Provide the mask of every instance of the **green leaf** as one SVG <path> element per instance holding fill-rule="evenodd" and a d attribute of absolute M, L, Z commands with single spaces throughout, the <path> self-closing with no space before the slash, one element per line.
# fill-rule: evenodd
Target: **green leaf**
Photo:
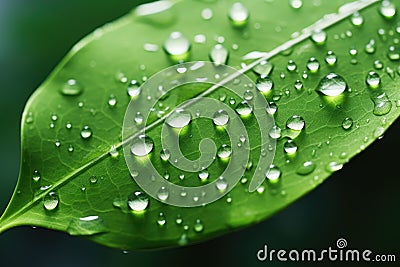
<path fill-rule="evenodd" d="M 294 32 L 299 32 L 327 14 L 335 13 L 345 1 L 321 1 L 320 5 L 305 1 L 300 9 L 291 8 L 286 1 L 251 1 L 244 3 L 250 14 L 250 19 L 246 26 L 234 27 L 227 16 L 233 1 L 196 1 L 192 0 L 141 7 L 120 19 L 99 29 L 78 43 L 28 101 L 22 120 L 22 160 L 19 180 L 11 202 L 0 220 L 0 232 L 19 225 L 32 225 L 67 232 L 72 235 L 80 235 L 104 245 L 124 249 L 149 248 L 183 245 L 201 241 L 261 221 L 282 209 L 317 186 L 331 174 L 381 136 L 400 114 L 397 106 L 399 97 L 398 86 L 399 35 L 397 14 L 391 18 L 382 17 L 380 3 L 374 4 L 359 12 L 365 21 L 357 27 L 346 17 L 325 30 L 329 38 L 320 45 L 309 39 L 292 42 L 283 53 L 277 48 L 288 42 Z M 208 205 L 189 208 L 170 206 L 149 197 L 149 207 L 139 214 L 130 210 L 128 202 L 136 197 L 134 193 L 142 190 L 133 180 L 125 162 L 122 150 L 121 135 L 126 108 L 131 99 L 127 92 L 131 80 L 143 81 L 173 63 L 161 47 L 172 31 L 181 31 L 191 42 L 190 60 L 207 60 L 212 47 L 219 41 L 230 51 L 229 65 L 240 69 L 243 56 L 253 51 L 272 51 L 263 55 L 271 61 L 272 71 L 269 75 L 274 84 L 272 91 L 266 95 L 267 100 L 275 102 L 278 108 L 274 116 L 275 122 L 282 130 L 282 136 L 277 142 L 274 164 L 281 174 L 278 182 L 266 179 L 255 193 L 248 193 L 250 179 L 259 166 L 256 162 L 262 153 L 259 142 L 260 130 L 253 115 L 243 120 L 249 136 L 253 166 L 248 165 L 244 179 L 226 196 Z M 186 131 L 180 134 L 180 148 L 185 156 L 192 160 L 199 157 L 198 144 L 203 138 L 212 137 L 218 147 L 229 141 L 227 134 L 217 129 L 207 120 L 194 120 Z M 157 124 L 147 133 L 154 141 L 154 148 L 150 160 L 162 176 L 168 170 L 170 182 L 194 186 L 201 185 L 197 173 L 182 172 L 159 159 L 161 124 Z M 332 72 L 342 76 L 347 85 L 345 93 L 335 98 L 325 96 L 319 92 L 321 80 Z M 208 88 L 202 84 L 181 87 L 178 94 L 172 93 L 160 101 L 164 107 L 172 109 L 184 101 L 192 98 Z M 207 96 L 229 104 L 233 97 L 237 105 L 241 100 L 225 88 L 218 88 Z M 299 114 L 305 121 L 305 127 L 300 133 L 286 129 L 287 119 Z M 209 181 L 217 179 L 227 165 L 218 159 L 209 169 Z M 379 86 L 367 86 L 366 77 L 372 70 L 380 76 Z M 333 51 L 337 58 L 335 65 L 324 62 L 328 51 Z M 287 143 L 290 136 L 298 147 L 296 153 L 289 155 L 284 152 L 284 147 L 293 149 L 293 143 Z M 313 65 L 306 65 L 312 56 L 319 61 L 318 71 L 312 71 Z M 247 74 L 254 82 L 258 76 L 249 70 Z M 163 122 L 153 113 L 150 121 Z M 205 43 L 198 41 L 200 33 L 205 36 Z M 292 59 L 298 67 L 290 72 L 294 64 L 287 64 Z"/>

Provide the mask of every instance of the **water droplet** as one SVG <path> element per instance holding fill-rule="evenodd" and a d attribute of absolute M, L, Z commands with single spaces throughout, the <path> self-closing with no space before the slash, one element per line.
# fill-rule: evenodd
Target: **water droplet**
<path fill-rule="evenodd" d="M 161 150 L 160 154 L 160 158 L 164 161 L 168 161 L 170 158 L 171 154 L 169 150 L 164 148 L 164 149 Z"/>
<path fill-rule="evenodd" d="M 110 95 L 109 100 L 108 98 L 108 103 L 109 107 L 115 107 L 117 103 L 117 101 L 114 95 Z"/>
<path fill-rule="evenodd" d="M 140 112 L 137 112 L 135 116 L 134 120 L 137 125 L 139 125 L 143 123 L 144 117 Z"/>
<path fill-rule="evenodd" d="M 377 70 L 378 70 L 382 69 L 384 65 L 383 66 L 383 62 L 379 60 L 375 60 L 373 64 L 374 68 Z"/>
<path fill-rule="evenodd" d="M 92 235 L 106 232 L 107 228 L 104 226 L 103 221 L 100 217 L 95 215 L 91 215 L 91 216 L 82 217 L 78 219 L 76 218 L 71 219 L 67 229 L 67 232 L 71 235 L 75 236 L 80 235 Z"/>
<path fill-rule="evenodd" d="M 365 51 L 366 53 L 371 54 L 375 53 L 376 48 L 376 44 L 374 39 L 371 39 L 365 46 Z"/>
<path fill-rule="evenodd" d="M 237 105 L 235 109 L 238 114 L 242 116 L 246 116 L 250 115 L 252 111 L 252 107 L 249 105 L 247 101 L 242 101 Z"/>
<path fill-rule="evenodd" d="M 308 61 L 306 65 L 307 69 L 312 73 L 314 73 L 318 72 L 320 66 L 319 62 L 316 58 L 312 57 L 308 60 Z"/>
<path fill-rule="evenodd" d="M 142 212 L 143 211 L 148 207 L 149 203 L 149 199 L 143 192 L 139 191 L 135 191 L 135 192 L 128 196 L 128 201 L 127 203 L 129 207 L 132 211 L 138 212 Z"/>
<path fill-rule="evenodd" d="M 90 184 L 95 184 L 99 181 L 98 180 L 96 176 L 91 176 L 89 179 Z"/>
<path fill-rule="evenodd" d="M 57 121 L 58 117 L 56 114 L 53 114 L 51 117 L 52 122 L 53 121 Z"/>
<path fill-rule="evenodd" d="M 171 127 L 176 128 L 182 128 L 186 126 L 190 123 L 191 119 L 191 113 L 182 109 L 176 109 L 168 116 L 165 122 Z"/>
<path fill-rule="evenodd" d="M 217 154 L 217 156 L 222 159 L 227 159 L 231 156 L 232 150 L 230 146 L 225 144 L 224 144 L 218 149 Z"/>
<path fill-rule="evenodd" d="M 301 90 L 303 88 L 303 84 L 302 81 L 298 80 L 296 80 L 294 84 L 294 88 L 297 90 Z"/>
<path fill-rule="evenodd" d="M 322 78 L 318 86 L 317 91 L 327 96 L 337 96 L 341 94 L 346 90 L 347 86 L 347 84 L 343 78 L 339 75 L 334 73 L 331 73 Z"/>
<path fill-rule="evenodd" d="M 71 129 L 72 127 L 72 123 L 71 122 L 67 122 L 65 126 L 67 129 Z"/>
<path fill-rule="evenodd" d="M 374 103 L 374 107 L 373 114 L 379 116 L 384 115 L 390 112 L 391 108 L 392 108 L 392 104 L 388 97 L 387 97 L 386 93 L 382 92 L 376 92 L 378 93 L 374 94 L 372 98 L 371 98 Z"/>
<path fill-rule="evenodd" d="M 185 61 L 189 58 L 189 52 L 191 48 L 191 45 L 188 39 L 180 32 L 172 32 L 167 39 L 164 44 L 164 49 L 165 51 L 170 57 L 173 62 L 177 63 Z"/>
<path fill-rule="evenodd" d="M 280 169 L 276 166 L 272 164 L 271 164 L 269 168 L 266 173 L 266 179 L 267 179 L 269 183 L 273 184 L 277 184 L 279 182 L 281 175 L 282 174 Z"/>
<path fill-rule="evenodd" d="M 181 225 L 183 222 L 182 216 L 179 214 L 178 214 L 175 221 L 177 225 Z"/>
<path fill-rule="evenodd" d="M 316 166 L 312 161 L 307 161 L 303 163 L 296 169 L 296 173 L 300 175 L 307 175 L 311 173 L 315 170 Z"/>
<path fill-rule="evenodd" d="M 157 198 L 162 201 L 168 200 L 166 199 L 169 197 L 169 193 L 168 189 L 163 186 L 158 190 L 157 194 Z"/>
<path fill-rule="evenodd" d="M 302 0 L 290 0 L 290 2 L 289 3 L 292 8 L 297 9 L 301 8 L 303 4 Z"/>
<path fill-rule="evenodd" d="M 206 8 L 201 11 L 201 16 L 204 20 L 208 20 L 212 19 L 213 15 L 213 11 L 209 8 Z"/>
<path fill-rule="evenodd" d="M 253 71 L 261 77 L 267 77 L 272 71 L 274 66 L 270 62 L 263 60 L 253 68 Z"/>
<path fill-rule="evenodd" d="M 297 65 L 293 60 L 289 60 L 287 64 L 287 70 L 291 72 L 295 71 L 297 69 Z"/>
<path fill-rule="evenodd" d="M 198 34 L 194 36 L 194 41 L 195 43 L 204 44 L 206 41 L 206 36 L 203 34 Z"/>
<path fill-rule="evenodd" d="M 334 52 L 332 51 L 328 51 L 325 57 L 325 60 L 328 65 L 332 66 L 336 64 L 337 60 L 337 58 Z"/>
<path fill-rule="evenodd" d="M 74 150 L 74 149 L 73 145 L 69 145 L 68 148 L 68 152 L 73 152 Z"/>
<path fill-rule="evenodd" d="M 229 121 L 229 117 L 228 113 L 224 110 L 220 109 L 222 110 L 219 110 L 214 113 L 213 120 L 214 124 L 218 126 L 222 126 L 226 125 Z"/>
<path fill-rule="evenodd" d="M 229 19 L 234 27 L 243 27 L 247 24 L 249 17 L 249 12 L 245 6 L 241 3 L 239 2 L 237 2 L 233 4 L 228 14 Z"/>
<path fill-rule="evenodd" d="M 113 158 L 117 158 L 119 155 L 119 153 L 116 146 L 114 145 L 112 145 L 109 151 L 109 155 Z"/>
<path fill-rule="evenodd" d="M 287 140 L 284 144 L 283 148 L 284 148 L 285 153 L 289 154 L 293 154 L 297 152 L 298 147 L 296 143 L 292 140 L 291 139 Z"/>
<path fill-rule="evenodd" d="M 57 208 L 59 203 L 59 199 L 58 195 L 54 192 L 49 192 L 44 198 L 44 202 L 43 204 L 45 209 L 49 211 L 51 211 Z"/>
<path fill-rule="evenodd" d="M 161 227 L 165 225 L 166 223 L 166 219 L 163 213 L 161 212 L 160 212 L 157 219 L 157 224 Z"/>
<path fill-rule="evenodd" d="M 200 219 L 196 219 L 196 220 L 193 227 L 194 231 L 198 233 L 203 231 L 204 229 L 204 227 Z"/>
<path fill-rule="evenodd" d="M 364 19 L 360 14 L 359 12 L 355 12 L 355 14 L 354 12 L 350 18 L 351 22 L 354 26 L 360 26 L 364 23 Z"/>
<path fill-rule="evenodd" d="M 83 91 L 83 87 L 74 79 L 69 79 L 61 88 L 61 92 L 63 95 L 70 96 L 75 96 L 81 94 Z"/>
<path fill-rule="evenodd" d="M 243 95 L 243 98 L 248 101 L 251 101 L 253 99 L 254 95 L 252 91 L 250 90 L 246 90 Z"/>
<path fill-rule="evenodd" d="M 396 8 L 394 4 L 391 1 L 387 0 L 383 0 L 381 3 L 380 9 L 379 10 L 381 15 L 385 18 L 389 19 L 393 18 L 396 13 Z"/>
<path fill-rule="evenodd" d="M 327 165 L 326 170 L 330 172 L 334 172 L 339 170 L 342 169 L 343 165 L 343 164 L 336 162 L 331 162 Z"/>
<path fill-rule="evenodd" d="M 262 93 L 266 93 L 270 91 L 273 87 L 274 83 L 273 83 L 272 79 L 267 76 L 263 76 L 265 77 L 258 77 L 256 81 L 256 88 Z"/>
<path fill-rule="evenodd" d="M 224 192 L 227 189 L 228 185 L 227 181 L 223 177 L 219 177 L 216 182 L 216 186 L 217 188 L 220 192 Z"/>
<path fill-rule="evenodd" d="M 387 54 L 388 58 L 393 61 L 396 61 L 400 59 L 400 49 L 396 46 L 392 45 L 390 46 L 389 46 Z"/>
<path fill-rule="evenodd" d="M 311 39 L 315 44 L 320 45 L 324 45 L 327 39 L 327 35 L 325 31 L 321 30 L 316 30 L 312 33 L 311 38 Z"/>
<path fill-rule="evenodd" d="M 294 115 L 288 119 L 286 123 L 286 127 L 292 130 L 301 131 L 305 126 L 305 121 L 301 116 L 297 115 Z"/>
<path fill-rule="evenodd" d="M 347 130 L 351 128 L 353 124 L 353 120 L 351 118 L 347 117 L 342 121 L 342 128 L 345 130 Z"/>
<path fill-rule="evenodd" d="M 38 170 L 34 170 L 33 173 L 32 178 L 34 182 L 39 182 L 41 178 L 41 175 L 39 171 Z"/>
<path fill-rule="evenodd" d="M 61 141 L 60 140 L 56 140 L 55 142 L 55 146 L 58 147 L 62 146 L 61 145 Z"/>
<path fill-rule="evenodd" d="M 282 132 L 281 128 L 280 128 L 276 125 L 275 125 L 270 129 L 269 134 L 269 136 L 274 139 L 277 139 L 281 137 L 281 130 Z"/>
<path fill-rule="evenodd" d="M 220 44 L 216 44 L 211 50 L 209 56 L 211 61 L 217 66 L 224 64 L 226 64 L 227 61 L 229 56 L 229 52 L 224 46 Z"/>
<path fill-rule="evenodd" d="M 149 137 L 143 134 L 133 139 L 131 147 L 131 153 L 137 156 L 143 156 L 147 155 L 153 150 L 154 146 L 153 140 Z"/>
<path fill-rule="evenodd" d="M 92 135 L 93 133 L 90 127 L 88 126 L 84 126 L 82 129 L 80 134 L 83 139 L 89 139 Z"/>
<path fill-rule="evenodd" d="M 207 180 L 209 177 L 209 173 L 206 169 L 201 171 L 200 171 L 198 175 L 199 179 L 203 182 Z"/>
<path fill-rule="evenodd" d="M 268 106 L 266 108 L 266 112 L 270 115 L 274 115 L 277 111 L 278 107 L 277 107 L 276 103 L 272 102 L 269 102 Z"/>
<path fill-rule="evenodd" d="M 140 87 L 140 83 L 136 80 L 131 80 L 127 88 L 127 92 L 130 97 L 133 98 L 139 95 L 141 90 Z"/>
<path fill-rule="evenodd" d="M 366 79 L 366 83 L 369 87 L 374 88 L 378 88 L 380 86 L 380 82 L 381 80 L 379 74 L 375 72 L 371 71 L 370 71 L 367 76 Z"/>

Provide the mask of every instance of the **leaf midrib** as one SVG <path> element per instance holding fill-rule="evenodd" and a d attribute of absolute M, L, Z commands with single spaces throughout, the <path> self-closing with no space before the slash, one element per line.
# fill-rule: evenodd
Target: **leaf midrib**
<path fill-rule="evenodd" d="M 263 52 L 262 56 L 239 70 L 235 73 L 227 77 L 218 83 L 213 85 L 208 89 L 194 97 L 193 99 L 204 97 L 210 94 L 220 87 L 233 80 L 237 77 L 252 69 L 261 62 L 268 60 L 282 52 L 289 49 L 310 37 L 314 30 L 324 30 L 348 17 L 354 13 L 366 8 L 378 2 L 380 0 L 371 0 L 363 1 L 359 0 L 345 4 L 341 7 L 354 3 L 354 7 L 348 9 L 339 13 L 333 13 L 329 20 L 322 18 L 309 26 L 303 29 L 301 34 L 294 38 L 280 45 L 268 52 Z M 16 212 L 7 217 L 3 218 L 7 213 L 7 209 L 0 219 L 0 233 L 1 233 L 13 224 L 13 219 L 18 217 L 25 213 L 26 210 L 35 205 L 46 195 L 50 192 L 60 187 L 91 167 L 109 156 L 109 150 L 96 157 L 79 168 L 67 175 L 63 177 L 50 188 L 37 195 L 29 202 L 24 205 Z M 123 142 L 120 142 L 115 145 L 116 149 L 120 149 L 124 145 L 145 132 L 145 130 L 150 130 L 162 123 L 173 111 L 170 112 L 131 136 Z M 93 40 L 92 34 L 76 44 L 68 55 L 61 63 L 58 68 L 60 68 L 74 55 L 83 47 L 88 43 Z M 113 29 L 124 26 L 125 24 L 129 23 L 129 20 L 123 19 Z M 52 77 L 56 75 L 59 71 L 54 71 L 47 81 L 51 81 Z M 189 101 L 180 107 L 184 108 L 188 106 L 194 101 Z M 47 83 L 45 83 L 40 87 L 44 88 Z M 37 96 L 32 98 L 33 101 Z M 39 90 L 38 95 L 41 94 Z M 25 121 L 23 117 L 22 121 Z"/>

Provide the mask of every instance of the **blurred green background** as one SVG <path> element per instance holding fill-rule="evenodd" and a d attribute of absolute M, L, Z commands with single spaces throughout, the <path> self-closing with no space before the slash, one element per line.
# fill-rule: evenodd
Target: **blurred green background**
<path fill-rule="evenodd" d="M 240 266 L 254 266 L 268 264 L 268 266 L 285 266 L 289 263 L 259 263 L 256 258 L 256 253 L 265 244 L 274 249 L 308 248 L 323 249 L 329 246 L 335 247 L 336 240 L 341 237 L 347 239 L 349 248 L 370 249 L 377 253 L 396 254 L 399 265 L 400 259 L 400 214 L 399 210 L 400 198 L 400 182 L 397 154 L 400 149 L 400 121 L 386 133 L 384 137 L 358 156 L 342 170 L 336 173 L 317 189 L 274 217 L 264 222 L 201 244 L 188 247 L 156 251 L 134 251 L 126 253 L 98 245 L 77 237 L 71 237 L 66 234 L 47 230 L 22 227 L 10 230 L 0 236 L 0 266 L 139 266 L 171 265 L 178 266 L 199 265 Z M 0 119 L 1 131 L 0 145 L 3 149 L 1 154 L 0 191 L 0 210 L 4 210 L 11 196 L 17 180 L 20 161 L 20 119 L 25 103 L 29 97 L 74 44 L 97 27 L 126 13 L 134 6 L 145 1 L 112 0 L 83 1 L 73 0 L 65 1 L 33 0 L 0 0 L 0 86 L 1 90 Z M 340 264 L 348 267 L 349 262 Z M 303 265 L 312 266 L 312 262 Z"/>

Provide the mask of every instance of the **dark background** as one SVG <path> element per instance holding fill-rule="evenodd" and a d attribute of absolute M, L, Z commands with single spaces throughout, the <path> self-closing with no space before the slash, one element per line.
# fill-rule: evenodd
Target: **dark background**
<path fill-rule="evenodd" d="M 341 237 L 346 238 L 350 248 L 370 249 L 377 253 L 396 254 L 399 265 L 400 259 L 400 193 L 400 176 L 398 151 L 400 151 L 400 122 L 390 128 L 383 139 L 378 141 L 311 193 L 267 221 L 204 243 L 188 247 L 156 251 L 134 251 L 126 253 L 98 245 L 77 237 L 71 237 L 63 233 L 25 227 L 12 229 L 0 235 L 0 266 L 139 266 L 172 266 L 196 265 L 245 266 L 259 265 L 278 266 L 288 265 L 281 263 L 261 263 L 256 260 L 256 252 L 266 244 L 271 248 L 297 249 L 306 248 L 322 249 L 330 246 L 335 247 L 336 240 Z M 4 210 L 11 196 L 17 180 L 20 161 L 20 119 L 25 103 L 34 90 L 44 81 L 49 73 L 76 42 L 97 27 L 124 14 L 139 1 L 117 0 L 109 1 L 103 0 L 91 1 L 71 0 L 67 1 L 45 0 L 0 0 L 0 127 L 0 152 L 0 211 Z M 335 263 L 347 267 L 349 263 Z M 314 265 L 306 262 L 306 266 Z"/>

